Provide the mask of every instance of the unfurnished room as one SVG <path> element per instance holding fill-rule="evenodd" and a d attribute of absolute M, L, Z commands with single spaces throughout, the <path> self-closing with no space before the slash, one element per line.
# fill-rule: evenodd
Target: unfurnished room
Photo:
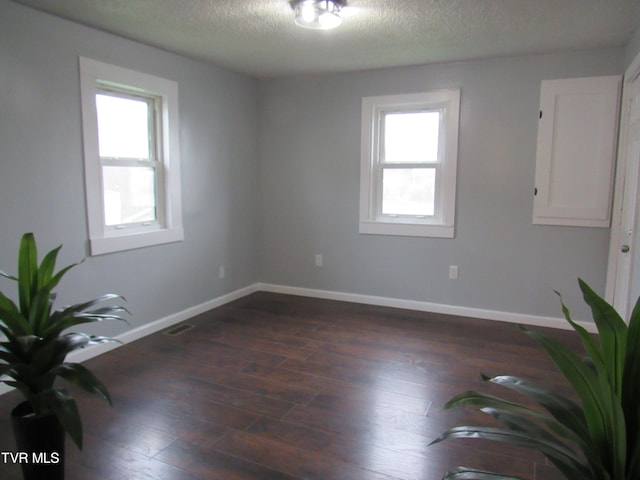
<path fill-rule="evenodd" d="M 640 253 L 640 0 L 0 0 L 0 480 L 372 480 L 637 480 L 640 476 Z"/>

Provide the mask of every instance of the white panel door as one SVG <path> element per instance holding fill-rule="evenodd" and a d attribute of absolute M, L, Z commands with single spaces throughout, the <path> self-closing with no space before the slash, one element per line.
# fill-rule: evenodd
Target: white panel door
<path fill-rule="evenodd" d="M 536 176 L 533 223 L 542 224 L 599 227 L 608 227 L 610 223 L 611 201 L 617 134 L 617 125 L 621 76 L 611 76 L 543 81 L 541 87 L 540 115 L 536 164 Z"/>
<path fill-rule="evenodd" d="M 619 149 L 620 164 L 618 170 L 617 189 L 620 190 L 617 201 L 616 219 L 612 231 L 609 262 L 608 285 L 608 298 L 623 318 L 628 319 L 632 308 L 640 293 L 640 250 L 638 240 L 638 222 L 640 194 L 639 186 L 640 180 L 640 69 L 626 79 L 624 96 L 622 125 Z"/>

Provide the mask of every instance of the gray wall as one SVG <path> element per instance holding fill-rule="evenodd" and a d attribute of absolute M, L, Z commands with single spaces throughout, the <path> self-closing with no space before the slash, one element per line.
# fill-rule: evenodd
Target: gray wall
<path fill-rule="evenodd" d="M 319 76 L 295 77 L 261 81 L 260 133 L 261 239 L 261 281 L 269 283 L 423 301 L 451 305 L 546 316 L 560 317 L 559 303 L 552 290 L 558 288 L 581 318 L 588 318 L 580 298 L 575 277 L 581 276 L 599 292 L 604 292 L 609 234 L 609 229 L 581 228 L 531 225 L 540 81 L 544 79 L 620 74 L 625 66 L 623 48 L 569 53 Z M 362 235 L 358 234 L 360 147 L 360 105 L 363 96 L 417 92 L 448 87 L 461 87 L 461 124 L 459 142 L 456 239 L 438 239 Z M 460 279 L 448 280 L 448 265 L 459 265 Z M 324 254 L 324 268 L 314 268 L 314 253 Z"/>
<path fill-rule="evenodd" d="M 626 47 L 625 54 L 625 67 L 629 67 L 631 63 L 640 52 L 640 27 L 635 30 L 633 35 L 628 43 Z"/>
<path fill-rule="evenodd" d="M 185 240 L 178 243 L 88 258 L 82 265 L 71 271 L 58 289 L 60 303 L 66 304 L 113 291 L 125 295 L 134 314 L 132 326 L 138 326 L 213 299 L 223 294 L 254 283 L 257 279 L 257 165 L 256 161 L 257 97 L 256 80 L 49 16 L 4 0 L 0 2 L 0 269 L 15 273 L 17 247 L 22 232 L 34 231 L 42 252 L 62 243 L 60 266 L 81 259 L 87 254 L 87 227 L 83 177 L 78 68 L 78 55 L 178 81 L 181 130 L 182 198 Z M 227 279 L 218 280 L 218 265 L 226 265 Z M 124 330 L 113 326 L 102 329 L 103 333 L 114 334 Z M 9 281 L 0 280 L 2 291 L 13 287 Z"/>
<path fill-rule="evenodd" d="M 581 276 L 603 292 L 609 232 L 605 229 L 532 226 L 531 221 L 539 88 L 541 79 L 621 73 L 630 54 L 623 49 L 592 51 L 321 76 L 295 77 L 259 81 L 49 16 L 5 0 L 0 2 L 0 268 L 13 272 L 20 234 L 34 230 L 43 252 L 63 242 L 60 264 L 76 261 L 87 254 L 87 230 L 84 193 L 77 55 L 177 80 L 180 88 L 182 175 L 185 242 L 89 258 L 70 274 L 58 290 L 63 304 L 114 291 L 127 295 L 136 327 L 259 281 L 529 314 L 559 316 L 558 302 L 551 289 L 560 289 L 578 312 L 581 305 L 574 278 Z M 358 235 L 358 216 L 360 145 L 360 103 L 362 96 L 414 92 L 452 86 L 462 87 L 462 98 L 456 239 L 451 240 Z M 460 280 L 447 280 L 448 265 L 460 266 Z M 314 253 L 324 254 L 325 267 L 313 267 Z M 226 265 L 228 279 L 217 279 L 218 266 Z M 101 333 L 116 334 L 122 329 L 104 328 Z M 0 279 L 1 289 L 12 285 Z"/>

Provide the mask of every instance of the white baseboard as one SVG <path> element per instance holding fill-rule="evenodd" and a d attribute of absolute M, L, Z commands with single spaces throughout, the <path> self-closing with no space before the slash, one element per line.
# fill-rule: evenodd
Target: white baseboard
<path fill-rule="evenodd" d="M 357 303 L 398 308 L 442 314 L 446 314 L 535 326 L 569 330 L 571 328 L 564 318 L 546 317 L 442 304 L 420 301 L 374 296 L 306 288 L 264 283 L 257 283 L 214 299 L 146 324 L 123 333 L 115 337 L 121 343 L 112 343 L 94 346 L 73 352 L 66 358 L 72 362 L 82 362 L 89 359 L 169 327 L 220 306 L 258 291 L 262 291 Z M 577 322 L 592 333 L 597 333 L 594 322 Z M 6 393 L 12 389 L 0 383 L 0 394 Z"/>
<path fill-rule="evenodd" d="M 475 308 L 449 305 L 429 302 L 357 294 L 297 287 L 264 283 L 258 283 L 258 291 L 263 291 L 342 301 L 406 309 L 434 313 L 460 316 L 519 324 L 568 330 L 573 329 L 564 318 L 547 317 Z M 592 333 L 597 333 L 596 327 L 593 322 L 579 322 L 578 323 Z"/>
<path fill-rule="evenodd" d="M 198 305 L 191 307 L 158 320 L 143 325 L 127 331 L 115 337 L 118 340 L 123 343 L 111 343 L 94 346 L 74 351 L 67 357 L 70 362 L 81 362 L 119 347 L 123 344 L 129 343 L 167 328 L 230 302 L 248 295 L 257 291 L 257 283 L 249 286 L 229 293 Z"/>
<path fill-rule="evenodd" d="M 229 293 L 217 298 L 189 308 L 160 319 L 129 330 L 115 337 L 120 343 L 111 342 L 106 344 L 96 345 L 74 351 L 67 356 L 67 361 L 78 363 L 82 362 L 115 349 L 121 346 L 170 327 L 181 322 L 220 306 L 253 293 L 257 291 L 257 283 L 249 286 Z M 4 384 L 0 384 L 0 395 L 12 390 L 13 389 Z"/>

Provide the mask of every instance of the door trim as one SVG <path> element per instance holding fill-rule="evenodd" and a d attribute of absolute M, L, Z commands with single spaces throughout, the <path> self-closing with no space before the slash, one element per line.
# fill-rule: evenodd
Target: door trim
<path fill-rule="evenodd" d="M 629 127 L 630 99 L 630 84 L 636 81 L 640 81 L 640 53 L 638 53 L 626 71 L 624 76 L 619 136 L 618 143 L 617 161 L 612 216 L 605 294 L 605 299 L 613 305 L 616 291 L 621 286 L 617 285 L 618 263 L 621 240 L 622 210 L 624 202 L 625 174 L 627 167 L 627 151 L 626 147 Z M 623 318 L 627 318 L 628 311 L 619 311 Z M 625 288 L 630 288 L 629 282 Z"/>

